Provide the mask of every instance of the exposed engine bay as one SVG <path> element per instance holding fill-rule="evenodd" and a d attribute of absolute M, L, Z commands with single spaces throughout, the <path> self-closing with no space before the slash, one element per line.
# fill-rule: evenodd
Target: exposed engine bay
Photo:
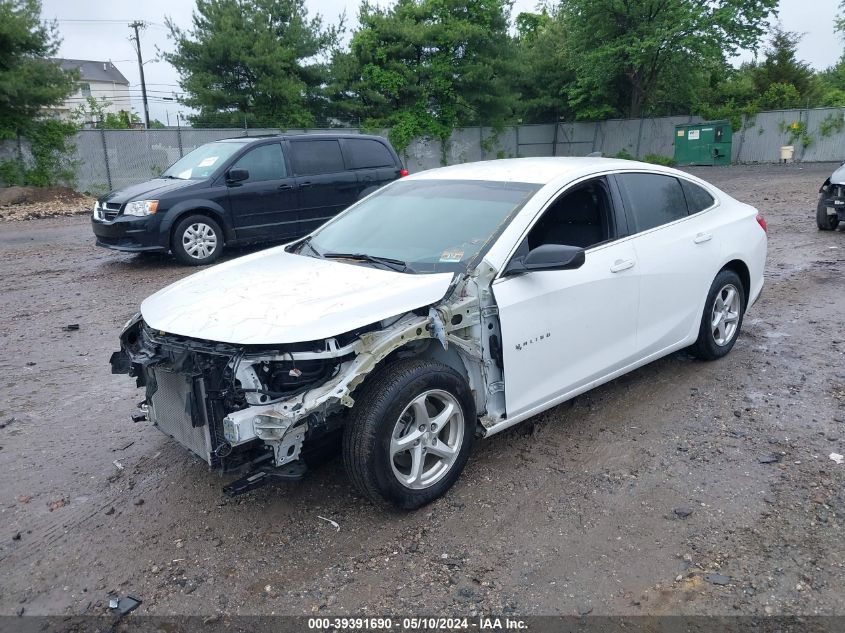
<path fill-rule="evenodd" d="M 422 355 L 436 357 L 462 371 L 476 396 L 479 412 L 485 412 L 498 400 L 497 415 L 480 420 L 490 426 L 504 415 L 500 356 L 499 329 L 495 309 L 488 309 L 483 317 L 475 292 L 467 293 L 467 285 L 476 290 L 476 278 L 465 279 L 459 300 L 433 307 L 427 307 L 324 340 L 282 345 L 242 345 L 205 341 L 158 331 L 147 325 L 139 313 L 127 324 L 121 336 L 121 350 L 111 356 L 112 373 L 129 373 L 146 392 L 142 406 L 149 420 L 209 464 L 225 472 L 259 467 L 279 469 L 286 466 L 302 466 L 303 453 L 340 430 L 347 410 L 354 405 L 353 391 L 379 363 L 391 355 L 401 357 Z M 492 334 L 481 344 L 482 330 Z M 302 474 L 294 470 L 290 479 Z"/>

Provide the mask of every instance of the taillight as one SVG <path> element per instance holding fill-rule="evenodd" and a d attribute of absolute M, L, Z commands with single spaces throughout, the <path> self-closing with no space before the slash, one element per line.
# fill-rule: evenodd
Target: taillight
<path fill-rule="evenodd" d="M 409 175 L 409 173 L 407 169 L 403 168 L 400 171 L 400 177 L 404 177 Z"/>
<path fill-rule="evenodd" d="M 756 220 L 763 230 L 767 233 L 767 225 L 766 221 L 761 213 L 758 212 L 756 216 Z"/>

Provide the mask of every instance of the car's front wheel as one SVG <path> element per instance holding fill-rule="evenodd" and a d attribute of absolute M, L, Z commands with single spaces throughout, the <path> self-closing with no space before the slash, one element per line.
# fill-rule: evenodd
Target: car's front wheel
<path fill-rule="evenodd" d="M 178 260 L 185 264 L 194 266 L 211 264 L 219 258 L 223 249 L 223 235 L 219 224 L 208 216 L 200 215 L 191 215 L 179 221 L 173 232 L 171 247 L 174 254 Z"/>
<path fill-rule="evenodd" d="M 729 354 L 740 332 L 747 300 L 742 282 L 735 271 L 728 269 L 719 272 L 713 282 L 709 291 L 701 319 L 698 338 L 691 350 L 699 357 L 706 360 L 714 360 Z"/>
<path fill-rule="evenodd" d="M 430 360 L 402 360 L 387 365 L 369 378 L 355 394 L 355 402 L 344 430 L 343 455 L 345 468 L 354 485 L 373 502 L 409 510 L 418 508 L 441 496 L 454 484 L 468 460 L 475 432 L 475 410 L 473 398 L 465 380 L 450 367 Z"/>
<path fill-rule="evenodd" d="M 838 215 L 834 214 L 832 215 L 827 213 L 827 208 L 824 204 L 824 200 L 820 200 L 817 207 L 817 225 L 820 230 L 825 230 L 830 231 L 837 229 L 839 222 Z"/>

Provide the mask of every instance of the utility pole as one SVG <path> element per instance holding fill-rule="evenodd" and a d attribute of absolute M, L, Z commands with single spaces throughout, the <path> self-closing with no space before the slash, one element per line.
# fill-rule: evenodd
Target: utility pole
<path fill-rule="evenodd" d="M 136 50 L 140 77 L 145 125 L 146 129 L 150 129 L 150 124 L 149 111 L 143 64 L 139 31 L 140 29 L 144 29 L 147 25 L 142 21 L 137 20 L 129 24 L 129 27 L 134 30 L 134 37 L 130 36 L 130 40 L 134 41 Z"/>

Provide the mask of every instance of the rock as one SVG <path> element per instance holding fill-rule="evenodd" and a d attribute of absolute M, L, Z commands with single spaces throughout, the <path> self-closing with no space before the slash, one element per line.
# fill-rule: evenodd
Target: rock
<path fill-rule="evenodd" d="M 758 457 L 758 462 L 762 464 L 779 463 L 782 459 L 782 455 L 775 453 L 766 453 Z"/>
<path fill-rule="evenodd" d="M 680 518 L 687 518 L 693 513 L 693 509 L 689 507 L 683 506 L 681 507 L 676 507 L 673 511 L 676 516 Z"/>
<path fill-rule="evenodd" d="M 145 503 L 144 499 L 140 498 L 142 499 L 137 499 L 134 503 L 135 506 L 140 506 L 144 504 Z"/>
<path fill-rule="evenodd" d="M 115 513 L 115 509 L 112 505 L 108 510 L 106 510 L 104 514 L 108 516 L 112 515 Z"/>
<path fill-rule="evenodd" d="M 716 573 L 715 573 L 705 575 L 705 580 L 713 584 L 723 586 L 727 585 L 731 582 L 731 577 Z"/>
<path fill-rule="evenodd" d="M 21 540 L 21 531 L 20 533 L 19 531 L 15 533 L 12 538 L 13 541 L 17 541 Z"/>
<path fill-rule="evenodd" d="M 584 616 L 590 614 L 593 610 L 592 606 L 588 605 L 580 605 L 577 607 L 577 611 L 580 616 Z"/>
<path fill-rule="evenodd" d="M 764 502 L 773 505 L 776 503 L 776 498 L 774 495 L 770 494 L 765 494 L 763 497 Z"/>

